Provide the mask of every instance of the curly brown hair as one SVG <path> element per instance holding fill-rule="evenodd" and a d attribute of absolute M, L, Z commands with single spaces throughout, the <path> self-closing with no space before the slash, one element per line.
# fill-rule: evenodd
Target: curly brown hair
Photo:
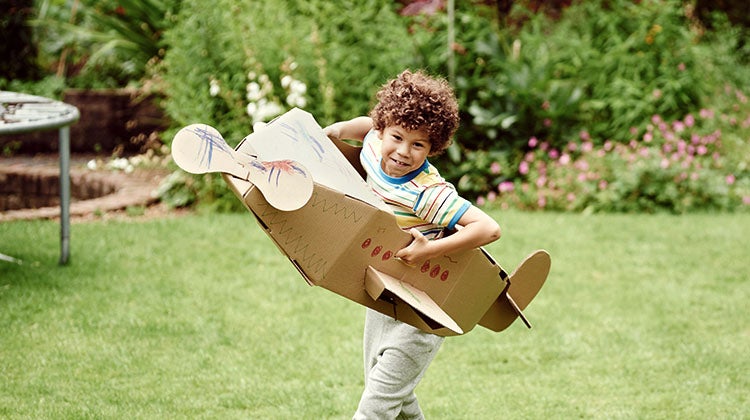
<path fill-rule="evenodd" d="M 398 126 L 411 130 L 423 130 L 427 133 L 431 144 L 430 155 L 436 155 L 442 153 L 451 143 L 451 139 L 459 124 L 458 105 L 452 88 L 448 82 L 442 78 L 430 76 L 420 71 L 414 72 L 405 69 L 399 76 L 383 85 L 376 95 L 377 103 L 369 115 L 373 121 L 373 125 L 376 130 L 381 131 L 390 126 Z"/>

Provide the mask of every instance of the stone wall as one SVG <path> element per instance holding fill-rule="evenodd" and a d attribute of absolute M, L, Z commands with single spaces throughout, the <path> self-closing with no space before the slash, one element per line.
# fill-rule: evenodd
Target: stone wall
<path fill-rule="evenodd" d="M 59 172 L 53 168 L 25 168 L 21 171 L 14 168 L 0 168 L 0 212 L 30 208 L 37 208 L 55 206 L 59 206 L 60 200 L 60 193 Z M 88 200 L 114 193 L 117 189 L 117 184 L 95 172 L 87 173 L 73 172 L 71 176 L 71 200 Z"/>

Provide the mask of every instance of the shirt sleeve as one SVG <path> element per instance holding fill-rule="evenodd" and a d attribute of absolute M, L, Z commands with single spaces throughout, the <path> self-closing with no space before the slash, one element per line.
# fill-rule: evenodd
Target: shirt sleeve
<path fill-rule="evenodd" d="M 458 194 L 452 184 L 445 182 L 430 186 L 423 191 L 417 200 L 413 209 L 416 215 L 426 221 L 442 226 L 453 229 L 457 223 L 470 206 L 469 202 Z"/>

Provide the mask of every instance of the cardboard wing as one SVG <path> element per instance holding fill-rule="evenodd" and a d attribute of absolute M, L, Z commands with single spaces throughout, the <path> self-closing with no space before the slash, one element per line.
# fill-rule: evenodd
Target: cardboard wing
<path fill-rule="evenodd" d="M 264 230 L 310 285 L 320 286 L 349 299 L 421 329 L 439 335 L 456 335 L 468 332 L 478 323 L 496 331 L 504 329 L 518 317 L 522 307 L 512 305 L 504 295 L 511 287 L 510 278 L 482 248 L 430 260 L 418 267 L 411 267 L 394 258 L 394 253 L 411 242 L 411 236 L 397 226 L 395 217 L 378 197 L 373 194 L 355 167 L 358 162 L 351 162 L 344 156 L 356 157 L 345 145 L 336 145 L 328 139 L 310 114 L 295 108 L 244 139 L 237 147 L 237 151 L 256 155 L 263 160 L 291 159 L 300 163 L 313 175 L 313 194 L 303 207 L 290 211 L 283 211 L 270 204 L 252 183 L 224 174 L 225 180 Z M 534 261 L 540 268 L 527 277 L 534 277 L 521 300 L 527 305 L 545 281 L 549 266 L 549 255 L 542 251 Z"/>

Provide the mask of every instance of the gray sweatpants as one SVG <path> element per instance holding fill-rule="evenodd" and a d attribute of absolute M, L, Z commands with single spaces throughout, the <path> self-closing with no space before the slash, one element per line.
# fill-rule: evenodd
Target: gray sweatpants
<path fill-rule="evenodd" d="M 424 419 L 414 391 L 445 338 L 423 331 L 368 308 L 365 321 L 364 338 L 365 387 L 354 419 Z"/>

